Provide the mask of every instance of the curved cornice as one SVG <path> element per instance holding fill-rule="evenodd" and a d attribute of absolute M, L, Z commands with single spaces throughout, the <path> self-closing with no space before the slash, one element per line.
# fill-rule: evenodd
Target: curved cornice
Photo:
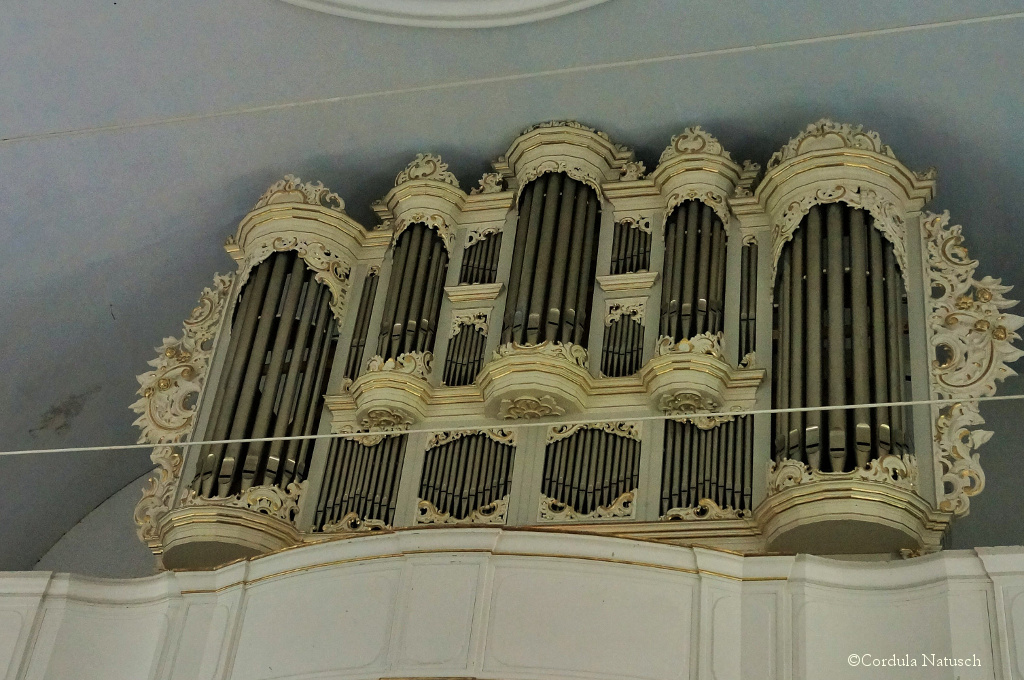
<path fill-rule="evenodd" d="M 361 20 L 388 24 L 437 28 L 482 28 L 506 26 L 534 22 L 563 15 L 605 2 L 607 0 L 283 0 L 291 4 L 313 10 Z"/>

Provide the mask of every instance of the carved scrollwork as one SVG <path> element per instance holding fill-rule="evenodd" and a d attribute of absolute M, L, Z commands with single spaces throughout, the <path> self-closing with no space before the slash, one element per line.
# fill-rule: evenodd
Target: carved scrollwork
<path fill-rule="evenodd" d="M 399 432 L 410 428 L 413 421 L 406 415 L 395 410 L 387 408 L 376 408 L 368 411 L 361 421 L 361 425 L 364 430 L 368 430 L 370 434 L 379 437 L 374 443 L 378 443 L 385 436 L 380 433 Z"/>
<path fill-rule="evenodd" d="M 299 177 L 289 174 L 283 178 L 271 185 L 263 194 L 254 206 L 254 210 L 273 204 L 290 202 L 317 205 L 341 212 L 345 210 L 345 204 L 338 194 L 332 192 L 320 182 L 309 182 L 303 183 Z"/>
<path fill-rule="evenodd" d="M 392 245 L 396 245 L 405 229 L 412 225 L 421 223 L 434 230 L 439 234 L 445 247 L 450 255 L 454 238 L 454 229 L 447 222 L 443 215 L 435 213 L 416 212 L 401 218 L 394 222 L 393 227 Z"/>
<path fill-rule="evenodd" d="M 904 277 L 906 277 L 906 228 L 904 218 L 896 204 L 875 190 L 862 187 L 855 183 L 840 183 L 830 188 L 813 191 L 791 202 L 773 226 L 772 235 L 773 276 L 784 245 L 792 238 L 802 219 L 814 205 L 842 202 L 854 208 L 866 210 L 874 219 L 874 226 L 892 243 L 895 256 Z"/>
<path fill-rule="evenodd" d="M 450 513 L 440 512 L 430 501 L 420 499 L 417 505 L 416 524 L 442 524 L 446 525 L 479 524 L 504 525 L 506 521 L 509 497 L 509 495 L 475 509 L 462 519 L 452 517 Z"/>
<path fill-rule="evenodd" d="M 706 131 L 700 125 L 684 128 L 683 133 L 673 136 L 668 147 L 662 153 L 659 160 L 659 164 L 680 155 L 699 154 L 717 155 L 731 161 L 731 156 L 722 146 L 717 139 Z"/>
<path fill-rule="evenodd" d="M 620 179 L 623 181 L 634 181 L 642 178 L 646 172 L 645 164 L 641 161 L 632 161 L 626 163 L 620 170 Z"/>
<path fill-rule="evenodd" d="M 275 252 L 296 252 L 309 268 L 315 272 L 314 280 L 328 287 L 331 294 L 330 307 L 339 324 L 344 320 L 344 308 L 350 282 L 351 266 L 336 253 L 323 243 L 310 240 L 306 238 L 277 236 L 271 234 L 249 245 L 248 250 L 239 268 L 239 287 L 245 283 L 253 269 Z"/>
<path fill-rule="evenodd" d="M 706 430 L 712 429 L 723 423 L 732 421 L 735 416 L 731 415 L 707 415 L 720 410 L 720 403 L 695 392 L 680 390 L 661 396 L 658 405 L 660 410 L 665 413 L 673 420 L 680 422 L 690 422 L 700 429 Z"/>
<path fill-rule="evenodd" d="M 605 133 L 585 125 L 577 121 L 569 120 L 553 120 L 532 125 L 524 129 L 520 134 L 520 136 L 527 134 L 535 130 L 560 127 L 566 127 L 593 133 L 605 140 L 610 142 L 610 137 Z"/>
<path fill-rule="evenodd" d="M 769 464 L 768 477 L 768 495 L 777 493 L 793 486 L 822 482 L 846 482 L 853 481 L 882 483 L 910 490 L 916 489 L 918 480 L 918 470 L 915 457 L 911 454 L 888 455 L 870 461 L 866 467 L 859 467 L 847 472 L 829 472 L 813 469 L 799 461 L 788 459 L 773 461 Z"/>
<path fill-rule="evenodd" d="M 635 299 L 615 299 L 607 301 L 608 309 L 603 323 L 607 327 L 613 323 L 619 321 L 624 317 L 631 319 L 643 325 L 645 317 L 646 298 L 637 298 Z"/>
<path fill-rule="evenodd" d="M 767 165 L 769 170 L 794 157 L 815 151 L 845 148 L 851 148 L 871 151 L 895 158 L 890 147 L 882 143 L 878 133 L 871 131 L 865 131 L 862 126 L 835 122 L 828 118 L 824 118 L 809 125 L 802 132 L 792 139 L 781 149 L 772 156 Z"/>
<path fill-rule="evenodd" d="M 150 478 L 134 513 L 139 535 L 146 542 L 158 540 L 157 523 L 172 506 L 174 489 L 181 470 L 182 456 L 179 448 L 166 445 L 183 441 L 192 430 L 198 397 L 203 388 L 213 351 L 213 342 L 218 331 L 232 288 L 234 274 L 214 275 L 214 287 L 202 290 L 199 302 L 183 325 L 183 333 L 181 339 L 165 338 L 157 358 L 148 363 L 155 369 L 138 376 L 140 398 L 129 407 L 140 415 L 133 423 L 142 430 L 138 443 L 162 444 L 151 453 L 151 460 L 157 466 L 154 477 Z"/>
<path fill-rule="evenodd" d="M 725 196 L 715 191 L 701 191 L 694 189 L 688 189 L 681 191 L 673 192 L 668 198 L 665 215 L 667 219 L 675 208 L 686 201 L 695 200 L 702 202 L 712 208 L 722 222 L 723 226 L 728 227 L 731 215 Z"/>
<path fill-rule="evenodd" d="M 516 201 L 527 184 L 544 174 L 559 172 L 564 173 L 574 180 L 581 182 L 594 189 L 598 197 L 602 196 L 601 182 L 602 178 L 578 165 L 563 161 L 549 159 L 523 169 L 517 176 L 518 187 Z"/>
<path fill-rule="evenodd" d="M 635 422 L 608 422 L 606 423 L 581 423 L 555 426 L 550 429 L 547 436 L 547 443 L 552 443 L 569 437 L 581 430 L 586 429 L 600 430 L 621 437 L 641 441 L 639 424 Z"/>
<path fill-rule="evenodd" d="M 589 358 L 586 348 L 572 343 L 562 343 L 546 341 L 536 345 L 523 345 L 513 342 L 503 344 L 496 349 L 493 356 L 495 360 L 506 357 L 536 354 L 559 358 L 575 364 L 585 369 L 589 369 Z"/>
<path fill-rule="evenodd" d="M 504 179 L 500 173 L 485 173 L 479 181 L 478 186 L 470 191 L 470 195 L 476 195 L 494 193 L 498 193 L 504 190 Z"/>
<path fill-rule="evenodd" d="M 225 497 L 207 497 L 200 495 L 194 489 L 190 489 L 182 496 L 180 507 L 198 506 L 211 507 L 236 507 L 250 510 L 292 523 L 299 512 L 299 501 L 305 487 L 305 482 L 291 482 L 285 490 L 273 485 L 253 486 L 234 495 Z"/>
<path fill-rule="evenodd" d="M 361 519 L 357 513 L 353 511 L 348 513 L 338 520 L 334 522 L 328 522 L 323 525 L 322 533 L 327 534 L 350 533 L 360 533 L 382 531 L 386 530 L 390 527 L 382 520 L 376 519 Z"/>
<path fill-rule="evenodd" d="M 565 414 L 565 409 L 558 405 L 551 396 L 546 395 L 538 397 L 526 396 L 502 400 L 499 409 L 499 415 L 506 419 L 531 419 L 561 415 Z"/>
<path fill-rule="evenodd" d="M 974 278 L 978 263 L 970 258 L 964 246 L 961 225 L 950 225 L 948 212 L 941 215 L 925 213 L 922 222 L 932 292 L 931 311 L 928 319 L 931 347 L 935 356 L 931 366 L 931 389 L 934 397 L 965 400 L 947 407 L 932 406 L 936 427 L 937 458 L 942 485 L 940 509 L 962 515 L 968 512 L 970 498 L 984 488 L 984 474 L 976 450 L 993 433 L 969 428 L 984 423 L 975 398 L 995 394 L 997 382 L 1016 374 L 1007 364 L 1020 358 L 1024 353 L 1013 345 L 1024 318 L 1003 312 L 1018 303 L 1003 296 L 1012 289 L 993 277 Z"/>
<path fill-rule="evenodd" d="M 444 431 L 432 433 L 425 450 L 430 450 L 467 436 L 480 435 L 484 435 L 497 443 L 509 446 L 515 446 L 516 442 L 516 434 L 514 430 L 499 428 L 489 428 L 485 429 Z"/>
<path fill-rule="evenodd" d="M 396 187 L 406 182 L 427 179 L 444 182 L 453 186 L 459 187 L 458 181 L 454 174 L 448 171 L 448 164 L 442 161 L 441 156 L 434 154 L 425 154 L 419 153 L 415 158 L 406 168 L 397 175 L 395 182 Z"/>
<path fill-rule="evenodd" d="M 467 248 L 474 245 L 479 242 L 483 241 L 491 235 L 502 233 L 503 229 L 503 225 L 499 224 L 492 224 L 481 227 L 468 230 L 465 247 Z"/>
<path fill-rule="evenodd" d="M 723 336 L 722 332 L 715 333 L 709 332 L 675 342 L 671 336 L 660 336 L 656 346 L 656 356 L 677 353 L 692 353 L 709 355 L 720 359 L 724 358 L 721 343 Z"/>
<path fill-rule="evenodd" d="M 600 506 L 590 513 L 582 514 L 570 506 L 553 498 L 542 496 L 539 508 L 539 521 L 559 521 L 557 522 L 602 519 L 629 518 L 635 517 L 635 502 L 637 490 L 635 489 L 624 493 L 607 506 Z"/>
<path fill-rule="evenodd" d="M 635 228 L 648 234 L 652 234 L 652 228 L 650 219 L 648 217 L 636 216 L 624 216 L 617 221 L 619 225 L 629 228 Z"/>
<path fill-rule="evenodd" d="M 408 352 L 386 360 L 378 354 L 368 359 L 366 372 L 385 372 L 390 371 L 412 375 L 426 380 L 432 370 L 433 354 L 429 352 Z"/>
<path fill-rule="evenodd" d="M 489 324 L 488 325 L 490 309 L 475 309 L 473 310 L 461 310 L 453 312 L 452 319 L 451 336 L 453 337 L 459 333 L 463 327 L 471 327 L 485 336 L 488 332 Z"/>
<path fill-rule="evenodd" d="M 710 498 L 703 498 L 698 501 L 697 506 L 684 508 L 674 508 L 667 511 L 660 519 L 664 521 L 725 520 L 750 518 L 753 514 L 748 510 L 740 510 L 729 507 L 723 508 Z"/>
<path fill-rule="evenodd" d="M 739 363 L 739 368 L 752 368 L 756 367 L 756 351 L 751 351 L 743 356 Z"/>

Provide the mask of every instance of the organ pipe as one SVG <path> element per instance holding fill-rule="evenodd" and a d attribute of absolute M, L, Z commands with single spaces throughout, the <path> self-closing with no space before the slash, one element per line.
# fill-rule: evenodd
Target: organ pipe
<path fill-rule="evenodd" d="M 779 258 L 775 311 L 776 343 L 773 406 L 779 408 L 899 401 L 903 398 L 902 383 L 906 374 L 905 321 L 903 282 L 896 267 L 892 246 L 876 228 L 868 212 L 839 204 L 812 207 Z M 774 415 L 775 457 L 806 461 L 815 470 L 823 466 L 822 446 L 828 445 L 828 471 L 846 471 L 885 455 L 906 450 L 905 432 L 891 424 L 904 422 L 901 408 L 859 408 Z M 821 423 L 828 422 L 828 437 L 822 440 Z"/>
<path fill-rule="evenodd" d="M 648 270 L 650 266 L 651 240 L 651 234 L 627 222 L 620 222 L 615 225 L 613 236 L 610 273 L 614 275 Z"/>
<path fill-rule="evenodd" d="M 711 207 L 699 201 L 691 200 L 680 205 L 667 220 L 661 308 L 660 334 L 678 340 L 689 338 L 707 332 L 717 333 L 723 329 L 726 235 L 721 221 Z"/>
<path fill-rule="evenodd" d="M 365 279 L 356 316 L 355 325 L 345 367 L 345 377 L 352 380 L 359 376 L 363 355 L 369 329 L 371 315 L 379 278 L 376 272 L 370 272 Z"/>
<path fill-rule="evenodd" d="M 546 448 L 542 482 L 542 493 L 572 508 L 578 513 L 587 514 L 602 506 L 609 506 L 623 494 L 637 488 L 639 480 L 640 441 L 596 429 L 584 428 L 567 437 L 549 443 Z"/>
<path fill-rule="evenodd" d="M 505 497 L 510 493 L 512 464 L 515 449 L 510 445 L 498 442 L 483 434 L 475 434 L 462 437 L 426 451 L 419 491 L 419 497 L 432 503 L 439 512 L 451 514 L 455 519 L 465 519 L 471 512 Z"/>
<path fill-rule="evenodd" d="M 331 444 L 314 520 L 315 527 L 320 531 L 327 523 L 336 522 L 353 512 L 359 520 L 380 520 L 386 525 L 393 524 L 397 496 L 407 437 L 403 435 L 385 438 L 373 446 L 366 446 L 352 439 L 334 439 Z"/>
<path fill-rule="evenodd" d="M 561 173 L 550 173 L 533 181 L 524 189 L 521 201 L 503 324 L 502 342 L 537 344 L 547 341 L 586 345 L 596 263 L 600 207 L 596 194 L 591 188 Z"/>
<path fill-rule="evenodd" d="M 463 284 L 492 283 L 496 281 L 499 255 L 502 235 L 498 233 L 488 235 L 482 240 L 477 241 L 464 250 L 459 282 Z"/>
<path fill-rule="evenodd" d="M 450 338 L 445 363 L 442 380 L 445 385 L 452 386 L 460 386 L 472 384 L 484 362 L 484 354 L 486 343 L 486 335 L 474 327 L 468 326 L 460 326 L 458 332 Z"/>

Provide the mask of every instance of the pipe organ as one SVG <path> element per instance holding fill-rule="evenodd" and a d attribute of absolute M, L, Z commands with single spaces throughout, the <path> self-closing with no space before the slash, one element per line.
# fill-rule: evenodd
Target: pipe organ
<path fill-rule="evenodd" d="M 437 155 L 419 153 L 374 208 L 380 224 L 369 228 L 348 217 L 342 198 L 319 183 L 288 176 L 268 188 L 225 245 L 237 268 L 204 292 L 181 337 L 167 339 L 141 383 L 137 422 L 159 468 L 135 511 L 140 535 L 167 567 L 202 567 L 312 542 L 427 526 L 454 530 L 483 524 L 597 533 L 749 551 L 852 553 L 938 550 L 947 527 L 985 484 L 976 448 L 985 441 L 977 398 L 991 394 L 1021 353 L 1013 344 L 1024 319 L 1008 313 L 1007 288 L 991 277 L 977 278 L 959 226 L 924 209 L 934 192 L 935 172 L 912 172 L 872 131 L 824 120 L 809 125 L 762 166 L 736 162 L 715 137 L 694 126 L 673 137 L 653 170 L 605 134 L 574 122 L 548 122 L 526 129 L 469 192 Z M 949 400 L 911 409 L 901 401 Z"/>

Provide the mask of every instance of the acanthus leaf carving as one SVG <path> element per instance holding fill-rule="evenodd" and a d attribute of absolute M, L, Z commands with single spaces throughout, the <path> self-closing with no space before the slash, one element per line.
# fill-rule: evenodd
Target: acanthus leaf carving
<path fill-rule="evenodd" d="M 273 204 L 290 202 L 316 205 L 341 212 L 345 210 L 345 203 L 338 194 L 331 191 L 320 182 L 302 182 L 300 178 L 288 173 L 284 178 L 271 185 L 263 194 L 254 206 L 254 210 Z"/>
<path fill-rule="evenodd" d="M 619 219 L 617 223 L 622 226 L 629 228 L 634 228 L 648 234 L 652 233 L 651 221 L 648 217 L 642 216 L 624 216 Z"/>
<path fill-rule="evenodd" d="M 453 337 L 459 333 L 464 326 L 473 328 L 478 332 L 486 336 L 489 328 L 489 319 L 490 309 L 474 309 L 470 310 L 460 310 L 453 312 L 452 318 L 451 337 Z"/>
<path fill-rule="evenodd" d="M 429 439 L 425 450 L 430 450 L 467 436 L 482 435 L 486 436 L 497 443 L 508 446 L 516 446 L 516 434 L 514 430 L 501 428 L 487 428 L 485 429 L 457 430 L 434 432 Z"/>
<path fill-rule="evenodd" d="M 848 148 L 870 151 L 895 158 L 890 147 L 882 143 L 878 133 L 864 130 L 862 126 L 835 122 L 827 118 L 823 118 L 809 125 L 799 134 L 772 156 L 767 165 L 769 171 L 785 161 L 803 154 L 815 151 Z"/>
<path fill-rule="evenodd" d="M 692 353 L 709 355 L 719 359 L 724 359 L 721 342 L 723 336 L 722 332 L 713 333 L 709 331 L 687 339 L 683 339 L 677 342 L 670 336 L 660 336 L 656 345 L 656 356 L 678 353 Z"/>
<path fill-rule="evenodd" d="M 620 321 L 623 317 L 630 319 L 642 325 L 645 318 L 646 298 L 637 298 L 633 299 L 612 299 L 607 301 L 608 308 L 604 321 L 604 326 L 609 327 L 612 323 Z"/>
<path fill-rule="evenodd" d="M 620 170 L 620 181 L 633 181 L 643 178 L 646 172 L 646 165 L 641 161 L 632 161 L 626 163 Z"/>
<path fill-rule="evenodd" d="M 665 413 L 673 420 L 680 422 L 690 422 L 700 429 L 705 430 L 712 429 L 723 423 L 732 421 L 736 416 L 723 414 L 715 415 L 709 415 L 719 410 L 720 404 L 712 399 L 693 391 L 679 390 L 664 395 L 660 398 L 658 406 L 661 411 Z"/>
<path fill-rule="evenodd" d="M 565 413 L 565 409 L 558 405 L 550 395 L 544 395 L 539 397 L 523 396 L 512 399 L 505 399 L 500 402 L 499 415 L 506 419 L 531 419 L 562 415 Z"/>
<path fill-rule="evenodd" d="M 537 354 L 559 358 L 574 364 L 584 369 L 589 369 L 589 357 L 586 348 L 575 344 L 546 341 L 536 345 L 523 345 L 513 342 L 502 344 L 494 352 L 493 359 L 524 355 Z"/>
<path fill-rule="evenodd" d="M 468 248 L 484 240 L 493 235 L 502 233 L 503 229 L 503 225 L 499 224 L 492 224 L 467 230 L 467 235 L 465 247 Z"/>
<path fill-rule="evenodd" d="M 675 508 L 669 509 L 660 519 L 664 521 L 691 521 L 706 520 L 710 521 L 719 520 L 748 519 L 753 514 L 748 510 L 742 510 L 729 507 L 724 508 L 718 505 L 714 500 L 707 498 L 701 498 L 695 507 Z"/>
<path fill-rule="evenodd" d="M 470 191 L 470 195 L 477 195 L 493 193 L 498 193 L 504 190 L 504 179 L 501 174 L 496 173 L 485 173 L 479 181 L 478 186 Z"/>
<path fill-rule="evenodd" d="M 683 190 L 674 192 L 668 198 L 665 215 L 667 219 L 676 207 L 689 200 L 697 200 L 711 207 L 722 222 L 723 226 L 729 227 L 731 215 L 725 196 L 718 192 L 709 190 L 703 191 L 692 188 Z"/>
<path fill-rule="evenodd" d="M 426 380 L 432 370 L 433 362 L 433 354 L 429 352 L 414 352 L 400 354 L 386 360 L 380 355 L 373 356 L 367 362 L 366 372 L 394 372 L 412 375 Z"/>
<path fill-rule="evenodd" d="M 438 213 L 415 212 L 402 217 L 394 222 L 393 227 L 392 246 L 397 245 L 400 237 L 406 228 L 414 224 L 423 224 L 437 232 L 440 237 L 447 252 L 451 254 L 455 231 L 447 222 L 444 216 Z"/>
<path fill-rule="evenodd" d="M 472 524 L 505 525 L 508 509 L 509 495 L 472 510 L 465 518 L 459 519 L 454 517 L 449 513 L 439 511 L 429 500 L 420 499 L 417 505 L 416 524 L 430 524 L 453 525 Z"/>
<path fill-rule="evenodd" d="M 442 161 L 441 157 L 436 154 L 428 154 L 419 153 L 407 167 L 397 175 L 395 182 L 396 187 L 406 182 L 426 179 L 440 181 L 459 188 L 458 181 L 454 174 L 448 171 L 448 164 Z"/>
<path fill-rule="evenodd" d="M 305 487 L 305 482 L 290 482 L 285 489 L 272 485 L 252 486 L 232 496 L 220 497 L 206 497 L 199 494 L 194 489 L 190 489 L 182 496 L 180 507 L 200 506 L 205 507 L 237 507 L 267 515 L 293 524 L 299 510 L 299 501 Z"/>
<path fill-rule="evenodd" d="M 542 496 L 539 508 L 539 519 L 543 522 L 558 522 L 603 519 L 618 519 L 635 517 L 635 504 L 637 488 L 622 494 L 607 506 L 600 506 L 591 512 L 586 514 L 580 513 L 567 504 L 550 497 Z"/>
<path fill-rule="evenodd" d="M 547 443 L 552 443 L 569 437 L 582 430 L 587 429 L 600 430 L 621 437 L 641 441 L 639 424 L 635 422 L 604 422 L 602 423 L 579 423 L 555 426 L 550 429 L 547 436 Z"/>
<path fill-rule="evenodd" d="M 583 183 L 592 188 L 600 199 L 602 195 L 602 178 L 578 165 L 563 161 L 547 159 L 521 170 L 517 175 L 517 183 L 518 187 L 516 199 L 518 201 L 519 195 L 528 184 L 544 174 L 560 172 L 575 180 Z"/>
<path fill-rule="evenodd" d="M 918 471 L 916 459 L 912 454 L 890 455 L 870 460 L 866 467 L 858 467 L 846 472 L 829 472 L 811 468 L 801 461 L 786 459 L 770 462 L 768 472 L 768 495 L 778 493 L 790 487 L 821 482 L 848 482 L 853 481 L 882 483 L 909 490 L 915 490 L 918 482 Z"/>
<path fill-rule="evenodd" d="M 682 133 L 672 137 L 669 146 L 664 150 L 659 159 L 659 164 L 663 163 L 670 159 L 680 155 L 699 154 L 717 155 L 731 161 L 731 156 L 722 146 L 717 139 L 698 125 L 685 128 Z"/>
<path fill-rule="evenodd" d="M 382 531 L 388 530 L 390 528 L 383 520 L 375 519 L 363 519 L 354 511 L 346 514 L 337 521 L 325 523 L 321 531 L 325 534 L 352 533 L 364 533 Z"/>

